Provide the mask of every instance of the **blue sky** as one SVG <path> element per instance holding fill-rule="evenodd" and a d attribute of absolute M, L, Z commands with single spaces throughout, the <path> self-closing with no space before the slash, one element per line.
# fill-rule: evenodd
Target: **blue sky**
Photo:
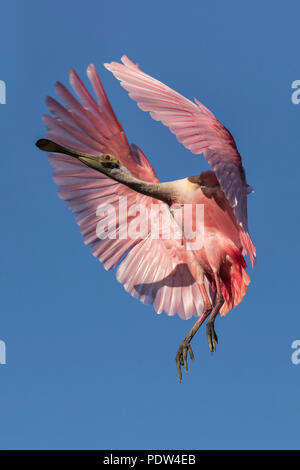
<path fill-rule="evenodd" d="M 7 103 L 0 106 L 2 253 L 1 257 L 0 338 L 7 346 L 7 364 L 0 366 L 0 449 L 158 449 L 254 449 L 299 448 L 299 397 L 300 367 L 291 363 L 292 341 L 300 339 L 299 290 L 299 187 L 300 105 L 291 104 L 291 82 L 300 78 L 299 45 L 299 2 L 221 1 L 83 1 L 10 1 L 1 2 L 1 54 L 0 77 L 7 85 Z M 190 98 L 195 96 L 211 109 L 233 134 L 243 158 L 249 184 L 254 186 L 255 192 L 249 199 L 249 224 L 258 254 L 257 268 L 249 270 L 252 282 L 242 303 L 227 316 L 216 321 L 219 344 L 214 355 L 210 356 L 203 328 L 192 342 L 196 360 L 179 386 L 174 359 L 177 347 L 193 323 L 155 312 L 129 296 L 115 278 L 114 272 L 107 272 L 84 245 L 72 214 L 58 197 L 46 156 L 34 148 L 34 142 L 45 134 L 41 116 L 46 110 L 44 99 L 47 94 L 54 95 L 53 87 L 56 80 L 67 83 L 69 67 L 74 67 L 82 77 L 90 62 L 95 64 L 115 110 L 127 133 L 129 141 L 140 145 L 163 181 L 194 175 L 206 168 L 203 157 L 190 154 L 166 128 L 138 109 L 102 63 L 120 59 L 124 52 L 145 70 Z"/>

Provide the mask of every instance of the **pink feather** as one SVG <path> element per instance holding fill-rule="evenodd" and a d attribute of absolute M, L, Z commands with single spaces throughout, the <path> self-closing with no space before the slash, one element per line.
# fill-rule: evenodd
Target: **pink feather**
<path fill-rule="evenodd" d="M 194 154 L 203 154 L 214 171 L 222 189 L 230 205 L 233 209 L 237 222 L 240 227 L 240 238 L 244 254 L 248 252 L 253 266 L 255 261 L 256 251 L 248 232 L 247 201 L 247 195 L 249 191 L 241 158 L 232 135 L 205 106 L 195 99 L 195 103 L 189 100 L 159 81 L 146 74 L 127 57 L 123 55 L 121 64 L 114 62 L 105 65 L 121 83 L 122 87 L 128 91 L 130 97 L 135 100 L 140 108 L 145 111 L 149 111 L 152 118 L 165 124 L 176 136 L 179 141 Z"/>

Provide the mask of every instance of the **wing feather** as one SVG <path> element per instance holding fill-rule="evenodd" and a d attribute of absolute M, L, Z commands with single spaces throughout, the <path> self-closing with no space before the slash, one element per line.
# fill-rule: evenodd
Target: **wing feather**
<path fill-rule="evenodd" d="M 161 82 L 146 74 L 127 57 L 123 55 L 121 59 L 122 64 L 114 62 L 104 65 L 121 82 L 121 86 L 128 91 L 130 97 L 137 102 L 138 107 L 144 111 L 148 111 L 153 119 L 160 121 L 168 127 L 176 136 L 179 141 L 194 154 L 203 154 L 216 175 L 222 189 L 229 203 L 233 209 L 237 222 L 241 229 L 241 243 L 243 247 L 243 253 L 248 252 L 253 265 L 256 253 L 248 232 L 247 203 L 248 186 L 246 180 L 241 158 L 234 140 L 231 134 L 204 105 L 197 100 L 192 102 Z"/>
<path fill-rule="evenodd" d="M 153 304 L 158 313 L 164 311 L 171 315 L 178 313 L 184 319 L 200 315 L 203 307 L 202 300 L 198 295 L 195 302 L 192 293 L 198 293 L 198 289 L 185 263 L 184 249 L 175 237 L 168 240 L 152 237 L 150 232 L 147 238 L 132 239 L 121 237 L 124 232 L 126 224 L 135 218 L 127 213 L 134 204 L 143 204 L 149 209 L 157 201 L 136 192 L 110 179 L 104 175 L 88 167 L 70 156 L 55 153 L 50 155 L 49 159 L 54 171 L 54 179 L 58 186 L 58 195 L 68 203 L 69 207 L 75 214 L 85 244 L 90 245 L 93 255 L 101 261 L 107 270 L 117 268 L 116 275 L 118 280 L 124 284 L 124 288 L 144 303 Z M 139 147 L 129 144 L 123 129 L 113 111 L 94 67 L 90 66 L 87 71 L 97 98 L 96 102 L 73 70 L 70 74 L 70 81 L 81 102 L 77 101 L 69 91 L 62 84 L 57 83 L 55 88 L 64 105 L 49 97 L 45 100 L 52 116 L 44 115 L 44 121 L 48 132 L 47 137 L 64 146 L 88 153 L 115 153 L 122 163 L 136 176 L 146 181 L 158 182 L 157 176 L 147 158 Z M 107 208 L 110 203 L 114 210 L 107 214 L 106 223 L 109 227 L 109 237 L 100 238 L 108 232 L 98 226 L 103 217 L 103 213 L 99 212 L 99 208 Z M 121 211 L 119 204 L 120 197 L 126 197 L 128 211 Z M 165 214 L 172 220 L 172 216 L 166 205 L 159 203 L 167 208 Z"/>

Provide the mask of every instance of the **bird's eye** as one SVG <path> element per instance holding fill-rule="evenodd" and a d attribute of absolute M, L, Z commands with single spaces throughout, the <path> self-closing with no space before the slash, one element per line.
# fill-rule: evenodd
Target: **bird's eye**
<path fill-rule="evenodd" d="M 110 160 L 110 156 L 108 155 L 106 155 L 105 159 L 108 160 Z"/>

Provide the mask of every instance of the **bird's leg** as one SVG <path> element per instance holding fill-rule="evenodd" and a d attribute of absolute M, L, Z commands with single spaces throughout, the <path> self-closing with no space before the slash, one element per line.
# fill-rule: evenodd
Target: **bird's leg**
<path fill-rule="evenodd" d="M 203 311 L 201 315 L 187 335 L 180 345 L 175 358 L 176 362 L 179 380 L 181 383 L 182 377 L 181 366 L 184 366 L 186 373 L 188 369 L 187 360 L 187 353 L 189 350 L 190 358 L 194 361 L 194 355 L 190 345 L 192 339 L 200 327 L 206 319 L 210 314 L 212 310 L 212 306 L 205 287 L 204 282 L 202 282 L 199 287 L 204 304 Z"/>
<path fill-rule="evenodd" d="M 222 292 L 220 279 L 219 274 L 215 271 L 214 276 L 216 287 L 216 293 L 213 308 L 209 319 L 206 325 L 206 334 L 208 342 L 210 353 L 214 352 L 216 349 L 216 343 L 218 343 L 218 338 L 215 331 L 214 327 L 214 323 L 217 315 L 218 315 L 219 311 L 224 303 L 224 298 Z"/>

